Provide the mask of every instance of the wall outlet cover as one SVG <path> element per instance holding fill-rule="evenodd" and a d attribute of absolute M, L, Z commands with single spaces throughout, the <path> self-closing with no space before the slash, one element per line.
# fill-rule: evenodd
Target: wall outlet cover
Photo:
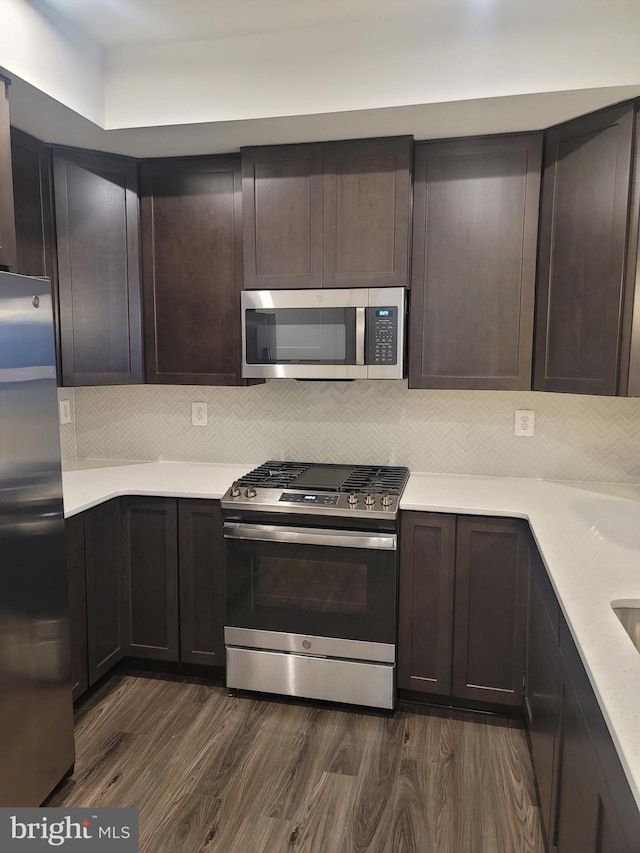
<path fill-rule="evenodd" d="M 535 432 L 535 410 L 518 410 L 515 412 L 514 435 L 517 436 L 521 436 L 532 437 Z"/>
<path fill-rule="evenodd" d="M 197 426 L 207 426 L 208 422 L 208 408 L 207 403 L 201 402 L 196 402 L 192 404 L 192 425 Z"/>

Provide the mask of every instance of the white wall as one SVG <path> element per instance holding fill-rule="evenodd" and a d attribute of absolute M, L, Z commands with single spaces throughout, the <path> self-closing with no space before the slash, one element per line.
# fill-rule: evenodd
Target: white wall
<path fill-rule="evenodd" d="M 418 105 L 471 105 L 455 113 L 456 123 L 472 133 L 523 128 L 527 121 L 516 115 L 513 128 L 505 127 L 504 117 L 482 119 L 482 101 L 493 98 L 489 113 L 503 100 L 524 95 L 633 87 L 640 87 L 640 52 L 637 48 L 637 34 L 640 30 L 640 3 L 623 0 L 455 0 L 373 4 L 371 14 L 359 17 L 348 13 L 353 4 L 344 0 L 342 13 L 334 2 L 332 25 L 317 24 L 300 30 L 301 13 L 286 23 L 270 20 L 267 4 L 248 6 L 247 36 L 232 28 L 223 38 L 211 39 L 211 23 L 199 41 L 128 44 L 102 49 L 42 0 L 2 0 L 2 25 L 0 29 L 0 66 L 91 122 L 112 129 L 211 124 L 209 150 L 218 150 L 214 123 L 224 123 L 222 134 L 229 136 L 228 122 L 351 113 L 351 125 L 372 114 L 364 111 L 395 110 Z M 416 135 L 426 139 L 451 132 L 444 114 L 441 129 L 430 130 L 430 113 L 425 113 Z M 389 112 L 389 132 L 407 132 L 396 113 Z M 115 19 L 118 8 L 95 4 L 102 14 Z M 534 114 L 527 129 L 540 128 L 545 119 Z M 255 128 L 245 128 L 244 145 L 267 140 L 248 138 Z M 34 132 L 24 114 L 19 117 L 23 129 Z M 578 114 L 569 108 L 554 120 Z M 346 130 L 338 135 L 357 136 L 357 129 Z M 380 125 L 378 112 L 373 124 Z"/>
<path fill-rule="evenodd" d="M 2 0 L 0 7 L 0 66 L 88 119 L 98 124 L 104 124 L 104 75 L 102 50 L 61 16 L 39 0 Z"/>
<path fill-rule="evenodd" d="M 413 471 L 612 482 L 640 483 L 640 399 L 528 392 L 407 390 L 406 382 L 302 382 L 280 380 L 249 388 L 147 386 L 59 389 L 60 399 L 71 399 L 75 409 L 75 427 L 61 427 L 63 458 L 160 459 L 206 462 L 260 463 L 272 459 L 373 464 L 405 464 Z M 514 412 L 519 408 L 536 410 L 535 436 L 523 438 L 513 436 Z M 191 403 L 197 401 L 208 403 L 208 427 L 191 426 Z"/>
<path fill-rule="evenodd" d="M 106 49 L 105 112 L 107 128 L 236 120 L 357 110 L 590 88 L 640 84 L 640 55 L 636 38 L 640 28 L 640 3 L 577 3 L 542 0 L 532 4 L 510 0 L 517 14 L 471 14 L 472 9 L 493 6 L 488 0 L 463 3 L 425 4 L 423 14 L 400 6 L 397 14 L 324 27 L 170 44 L 126 45 Z"/>

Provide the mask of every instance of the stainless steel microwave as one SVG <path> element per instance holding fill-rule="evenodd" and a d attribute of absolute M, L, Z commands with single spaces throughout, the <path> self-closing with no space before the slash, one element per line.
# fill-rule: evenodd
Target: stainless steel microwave
<path fill-rule="evenodd" d="M 246 378 L 344 379 L 399 379 L 404 377 L 406 298 L 405 288 L 378 288 L 243 291 L 241 295 L 243 360 L 242 375 Z"/>

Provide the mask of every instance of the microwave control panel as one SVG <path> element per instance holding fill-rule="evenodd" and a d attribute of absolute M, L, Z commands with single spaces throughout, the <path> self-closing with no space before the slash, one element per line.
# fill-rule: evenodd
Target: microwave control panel
<path fill-rule="evenodd" d="M 394 306 L 383 307 L 378 306 L 367 308 L 367 364 L 393 365 L 397 364 L 398 338 L 398 309 Z"/>

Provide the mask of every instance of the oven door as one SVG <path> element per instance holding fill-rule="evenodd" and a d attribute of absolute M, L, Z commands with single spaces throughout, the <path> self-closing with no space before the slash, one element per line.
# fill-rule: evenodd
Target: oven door
<path fill-rule="evenodd" d="M 365 328 L 368 293 L 367 289 L 353 290 L 265 291 L 243 291 L 241 295 L 243 356 L 242 376 L 249 378 L 296 378 L 320 379 L 343 378 L 355 379 L 367 377 L 367 367 L 365 363 Z"/>
<path fill-rule="evenodd" d="M 226 569 L 226 625 L 236 628 L 318 637 L 324 637 L 396 645 L 397 537 L 392 533 L 319 528 L 286 527 L 281 525 L 224 522 Z"/>

